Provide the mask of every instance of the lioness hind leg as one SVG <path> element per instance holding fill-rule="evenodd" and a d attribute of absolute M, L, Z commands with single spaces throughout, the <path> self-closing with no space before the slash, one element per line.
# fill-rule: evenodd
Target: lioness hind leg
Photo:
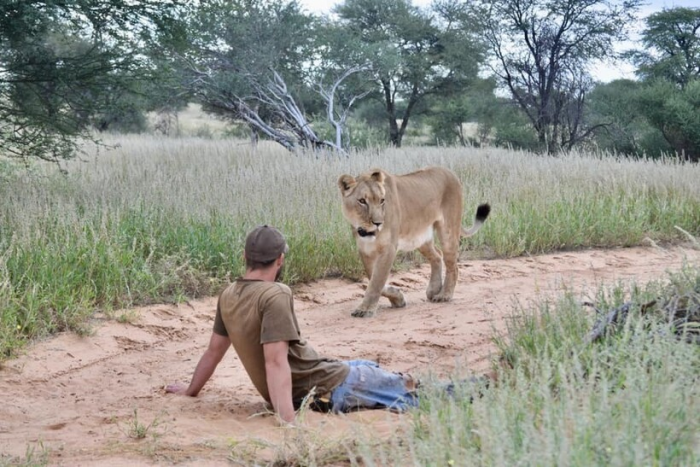
<path fill-rule="evenodd" d="M 443 302 L 450 301 L 453 297 L 458 275 L 458 268 L 457 264 L 459 241 L 459 231 L 449 230 L 439 230 L 438 233 L 442 249 L 442 253 L 445 269 L 445 277 L 440 292 L 432 297 L 431 301 L 438 302 Z"/>
<path fill-rule="evenodd" d="M 435 297 L 441 293 L 443 286 L 442 280 L 443 268 L 442 254 L 436 249 L 432 240 L 419 247 L 420 253 L 428 260 L 431 266 L 431 276 L 426 293 L 428 300 L 433 301 Z"/>

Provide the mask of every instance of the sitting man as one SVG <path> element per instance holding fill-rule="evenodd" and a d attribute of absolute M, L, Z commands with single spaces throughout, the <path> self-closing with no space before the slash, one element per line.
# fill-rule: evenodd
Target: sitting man
<path fill-rule="evenodd" d="M 166 386 L 166 392 L 196 396 L 211 376 L 231 345 L 235 350 L 256 389 L 267 402 L 271 404 L 283 423 L 294 423 L 297 408 L 314 389 L 310 404 L 316 410 L 343 412 L 361 408 L 388 408 L 399 412 L 417 404 L 416 384 L 411 376 L 384 370 L 374 362 L 365 360 L 339 361 L 322 357 L 302 339 L 294 309 L 291 290 L 279 281 L 288 247 L 284 237 L 277 229 L 265 225 L 256 228 L 246 237 L 245 251 L 246 273 L 226 288 L 219 297 L 213 330 L 208 347 L 197 365 L 189 386 L 176 383 Z"/>

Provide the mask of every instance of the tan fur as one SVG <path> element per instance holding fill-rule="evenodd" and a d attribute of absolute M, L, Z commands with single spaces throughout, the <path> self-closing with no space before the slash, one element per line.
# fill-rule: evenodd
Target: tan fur
<path fill-rule="evenodd" d="M 352 226 L 361 259 L 370 280 L 362 302 L 352 315 L 358 317 L 372 316 L 376 312 L 380 296 L 386 296 L 394 307 L 405 307 L 405 300 L 401 291 L 397 287 L 386 286 L 396 252 L 418 249 L 431 264 L 431 276 L 427 289 L 427 296 L 430 301 L 438 302 L 449 301 L 453 295 L 458 273 L 457 263 L 460 236 L 473 235 L 480 227 L 486 216 L 476 220 L 470 230 L 465 230 L 461 225 L 463 202 L 461 183 L 454 173 L 442 167 L 429 167 L 406 175 L 394 176 L 380 169 L 373 169 L 357 177 L 342 175 L 338 180 L 342 201 L 343 214 Z M 442 251 L 435 248 L 433 233 L 437 234 Z M 443 283 L 443 263 L 446 272 Z"/>

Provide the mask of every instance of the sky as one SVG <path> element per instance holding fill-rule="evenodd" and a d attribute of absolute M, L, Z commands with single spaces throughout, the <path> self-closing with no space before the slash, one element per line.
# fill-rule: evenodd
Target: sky
<path fill-rule="evenodd" d="M 615 79 L 625 78 L 634 79 L 634 68 L 631 64 L 623 63 L 606 63 L 595 65 L 592 70 L 594 77 L 597 81 L 608 82 Z M 700 7 L 700 0 L 647 0 L 646 5 L 640 8 L 639 17 L 643 19 L 650 14 L 654 13 L 663 9 L 678 7 Z M 342 0 L 299 0 L 299 2 L 307 11 L 318 14 L 329 13 L 333 6 L 342 2 Z M 616 48 L 620 51 L 632 48 L 636 45 L 632 42 L 622 43 Z M 419 6 L 429 6 L 432 0 L 413 0 L 413 4 Z M 635 29 L 638 31 L 644 26 L 641 20 Z M 634 31 L 631 37 L 635 37 Z"/>

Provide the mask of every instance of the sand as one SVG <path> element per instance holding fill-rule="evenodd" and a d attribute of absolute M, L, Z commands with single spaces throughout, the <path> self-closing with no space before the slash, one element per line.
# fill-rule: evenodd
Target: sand
<path fill-rule="evenodd" d="M 48 456 L 49 465 L 231 465 L 230 459 L 272 459 L 290 437 L 289 429 L 280 428 L 253 387 L 233 350 L 228 352 L 212 378 L 197 398 L 165 394 L 164 385 L 178 381 L 187 382 L 210 337 L 216 305 L 215 297 L 183 303 L 158 305 L 117 312 L 114 316 L 125 316 L 127 323 L 97 314 L 91 335 L 60 334 L 29 346 L 20 357 L 4 362 L 0 370 L 0 454 L 24 459 L 31 448 L 33 457 Z M 506 319 L 521 307 L 553 296 L 565 289 L 572 290 L 583 300 L 590 300 L 598 284 L 665 279 L 667 271 L 677 271 L 685 261 L 700 264 L 700 251 L 681 247 L 642 247 L 623 249 L 581 251 L 511 259 L 459 261 L 460 276 L 453 302 L 436 304 L 426 301 L 425 292 L 429 270 L 428 265 L 392 274 L 391 283 L 403 288 L 408 304 L 404 309 L 392 309 L 384 298 L 378 313 L 374 318 L 351 318 L 350 313 L 360 302 L 366 282 L 331 279 L 295 286 L 295 307 L 304 338 L 321 354 L 340 359 L 372 359 L 389 369 L 429 377 L 446 378 L 453 374 L 483 374 L 489 371 L 496 350 L 491 337 L 505 329 Z M 305 436 L 316 441 L 347 439 L 365 432 L 388 437 L 404 428 L 409 417 L 384 411 L 365 411 L 344 415 L 307 413 L 301 423 Z M 146 436 L 135 440 L 136 419 Z"/>

